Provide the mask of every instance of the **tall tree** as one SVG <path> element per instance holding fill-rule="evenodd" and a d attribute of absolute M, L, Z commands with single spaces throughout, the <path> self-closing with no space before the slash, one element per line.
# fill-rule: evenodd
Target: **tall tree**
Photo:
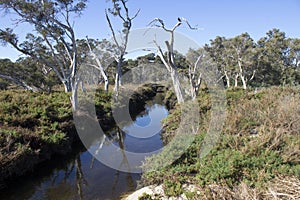
<path fill-rule="evenodd" d="M 191 97 L 193 100 L 195 99 L 199 92 L 200 86 L 202 82 L 202 72 L 199 68 L 206 64 L 204 60 L 207 58 L 206 54 L 207 54 L 203 48 L 201 48 L 197 50 L 189 49 L 189 50 L 186 56 L 187 61 L 189 66 L 188 73 L 190 85 L 190 89 Z"/>
<path fill-rule="evenodd" d="M 256 71 L 255 67 L 256 67 L 254 63 L 253 65 L 255 44 L 252 39 L 248 33 L 244 33 L 240 35 L 230 39 L 226 40 L 225 45 L 225 52 L 229 58 L 230 64 L 233 68 L 235 87 L 239 86 L 238 85 L 238 77 L 241 80 L 243 89 L 247 89 L 247 82 L 252 80 L 254 78 Z"/>
<path fill-rule="evenodd" d="M 77 107 L 77 90 L 79 82 L 79 77 L 76 77 L 76 74 L 78 66 L 78 56 L 76 40 L 73 24 L 73 19 L 81 14 L 86 6 L 86 0 L 33 0 L 29 1 L 23 0 L 0 0 L 0 7 L 5 9 L 8 13 L 11 11 L 18 16 L 18 23 L 26 23 L 31 25 L 36 33 L 37 34 L 28 33 L 24 41 L 20 42 L 16 33 L 14 33 L 12 29 L 8 28 L 4 30 L 0 30 L 0 40 L 11 45 L 16 49 L 26 55 L 49 67 L 54 71 L 61 82 L 64 86 L 66 92 L 72 92 L 71 102 L 75 110 Z"/>
<path fill-rule="evenodd" d="M 225 37 L 223 37 L 217 36 L 214 40 L 210 40 L 210 44 L 205 44 L 204 48 L 208 53 L 215 65 L 217 66 L 218 70 L 219 77 L 219 81 L 223 80 L 226 84 L 227 88 L 231 87 L 232 67 L 230 64 L 230 60 L 228 56 L 225 52 L 226 49 L 224 44 L 226 41 Z"/>
<path fill-rule="evenodd" d="M 112 4 L 113 4 L 112 8 L 108 9 L 108 12 L 112 15 L 121 19 L 123 28 L 121 35 L 121 41 L 117 36 L 115 30 L 108 14 L 106 10 L 105 14 L 106 12 L 106 17 L 108 24 L 113 36 L 113 40 L 118 50 L 118 53 L 116 54 L 116 58 L 115 58 L 117 63 L 115 79 L 115 86 L 114 90 L 115 90 L 117 97 L 118 95 L 119 87 L 122 83 L 122 67 L 124 59 L 124 55 L 126 54 L 126 50 L 128 42 L 130 30 L 132 26 L 132 22 L 137 16 L 140 10 L 137 11 L 135 15 L 132 16 L 134 17 L 130 17 L 129 10 L 126 3 L 129 1 L 127 0 L 112 0 Z"/>
<path fill-rule="evenodd" d="M 291 65 L 295 68 L 299 68 L 300 66 L 300 39 L 298 38 L 294 38 L 290 40 L 289 47 L 290 51 L 289 52 L 289 56 Z"/>
<path fill-rule="evenodd" d="M 285 84 L 286 80 L 284 75 L 289 64 L 288 54 L 289 50 L 289 40 L 286 36 L 284 32 L 282 32 L 278 29 L 273 29 L 268 31 L 265 37 L 262 38 L 257 42 L 258 46 L 258 52 L 259 56 L 258 59 L 259 63 L 257 76 L 257 81 L 261 82 L 266 85 L 276 85 Z"/>
<path fill-rule="evenodd" d="M 176 62 L 175 55 L 174 46 L 175 36 L 175 32 L 177 28 L 181 26 L 184 22 L 188 25 L 190 29 L 196 29 L 192 27 L 191 27 L 187 20 L 183 18 L 178 18 L 177 23 L 170 29 L 166 28 L 166 27 L 163 20 L 159 18 L 157 18 L 150 22 L 150 25 L 161 28 L 165 31 L 170 34 L 170 38 L 169 41 L 165 41 L 167 51 L 167 55 L 165 57 L 163 51 L 160 45 L 154 39 L 154 42 L 156 46 L 158 51 L 158 55 L 166 68 L 170 74 L 173 84 L 175 94 L 177 98 L 178 103 L 183 103 L 184 101 L 182 86 L 181 85 L 178 70 L 178 66 Z"/>
<path fill-rule="evenodd" d="M 114 45 L 110 42 L 104 39 L 105 40 L 94 42 L 94 45 L 91 45 L 92 41 L 92 40 L 87 37 L 86 42 L 88 46 L 91 58 L 87 64 L 92 67 L 100 71 L 102 77 L 104 81 L 104 89 L 107 93 L 108 92 L 109 82 L 108 73 L 107 75 L 106 69 L 111 62 L 113 61 L 112 58 L 116 53 L 116 49 Z"/>
<path fill-rule="evenodd" d="M 215 64 L 217 65 L 220 76 L 219 80 L 223 79 L 226 84 L 228 88 L 232 86 L 237 87 L 239 82 L 241 82 L 244 89 L 246 89 L 248 85 L 248 82 L 254 79 L 256 73 L 256 69 L 257 65 L 255 61 L 255 49 L 256 45 L 248 33 L 244 33 L 233 38 L 226 39 L 225 37 L 217 37 L 211 41 L 210 45 L 206 44 L 204 48 L 209 54 Z"/>
<path fill-rule="evenodd" d="M 288 56 L 289 60 L 289 67 L 291 74 L 290 72 L 288 79 L 287 77 L 287 82 L 290 84 L 295 85 L 299 85 L 300 83 L 300 39 L 298 38 L 292 38 L 291 40 L 290 38 L 289 48 L 289 52 Z"/>

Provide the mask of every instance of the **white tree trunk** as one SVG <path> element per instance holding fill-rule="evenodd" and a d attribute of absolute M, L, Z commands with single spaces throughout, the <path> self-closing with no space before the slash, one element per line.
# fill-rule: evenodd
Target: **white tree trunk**
<path fill-rule="evenodd" d="M 97 66 L 92 65 L 97 69 L 101 71 L 100 72 L 103 78 L 105 83 L 104 88 L 104 89 L 107 93 L 109 88 L 109 80 L 105 71 L 102 65 L 102 64 L 95 54 L 92 50 L 92 49 L 89 43 L 88 36 L 87 39 L 87 44 L 91 53 L 95 60 L 97 64 Z"/>
<path fill-rule="evenodd" d="M 103 68 L 102 64 L 101 63 L 97 57 L 96 60 L 98 66 L 96 67 L 99 71 L 100 69 L 100 72 L 104 80 L 104 89 L 107 93 L 108 92 L 109 86 L 109 80 L 107 75 Z"/>
<path fill-rule="evenodd" d="M 117 71 L 116 73 L 115 77 L 116 75 L 115 80 L 115 85 L 114 90 L 116 94 L 116 96 L 118 96 L 119 88 L 119 74 Z"/>
<path fill-rule="evenodd" d="M 118 96 L 119 88 L 122 84 L 122 80 L 121 82 L 122 76 L 122 70 L 121 70 L 123 59 L 123 55 L 119 58 L 116 71 L 115 83 L 115 87 L 114 90 L 116 94 L 116 96 Z"/>
<path fill-rule="evenodd" d="M 72 108 L 74 111 L 77 110 L 78 106 L 78 90 L 79 82 L 80 82 L 79 80 L 75 80 L 75 82 L 72 88 L 72 94 L 70 98 L 72 106 Z"/>
<path fill-rule="evenodd" d="M 81 81 L 81 88 L 82 92 L 84 92 L 85 94 L 86 90 L 86 89 L 83 81 Z"/>
<path fill-rule="evenodd" d="M 225 76 L 227 85 L 227 88 L 230 88 L 231 87 L 230 80 L 229 75 L 228 77 L 227 71 L 224 72 Z"/>
<path fill-rule="evenodd" d="M 181 85 L 180 83 L 178 74 L 176 70 L 175 69 L 171 69 L 171 78 L 173 83 L 174 91 L 178 101 L 178 103 L 182 103 L 184 102 L 184 98 L 183 97 Z"/>
<path fill-rule="evenodd" d="M 64 86 L 65 92 L 71 92 L 72 90 L 72 84 L 70 78 L 69 78 L 65 80 L 64 80 L 63 84 Z"/>
<path fill-rule="evenodd" d="M 236 73 L 235 77 L 234 81 L 235 79 L 234 87 L 237 87 L 238 85 L 238 80 L 239 74 L 237 74 Z"/>
<path fill-rule="evenodd" d="M 106 78 L 104 81 L 105 81 L 104 89 L 107 93 L 109 89 L 109 81 L 107 77 Z"/>
<path fill-rule="evenodd" d="M 178 22 L 176 23 L 172 29 L 167 29 L 164 24 L 162 19 L 156 18 L 150 24 L 154 22 L 155 23 L 156 22 L 160 24 L 155 26 L 160 27 L 166 32 L 170 33 L 170 40 L 165 42 L 167 49 L 167 57 L 165 60 L 164 55 L 164 54 L 161 48 L 154 39 L 154 42 L 158 50 L 158 54 L 163 63 L 169 72 L 170 73 L 173 84 L 175 94 L 177 98 L 179 104 L 184 102 L 183 94 L 180 81 L 179 82 L 179 77 L 176 64 L 175 62 L 174 49 L 174 33 L 177 28 L 182 24 L 182 21 L 186 22 L 188 26 L 192 29 L 193 29 L 189 24 L 186 19 L 182 18 L 178 18 Z M 192 82 L 191 87 L 193 87 L 192 96 L 193 94 L 192 98 L 195 98 L 196 96 L 194 88 L 194 82 Z M 191 75 L 190 78 L 192 78 Z M 202 79 L 198 80 L 201 81 L 201 80 Z"/>
<path fill-rule="evenodd" d="M 202 74 L 200 74 L 198 78 L 196 84 L 195 81 L 195 77 L 191 78 L 189 78 L 190 86 L 190 90 L 191 94 L 190 95 L 193 101 L 194 100 L 195 100 L 199 92 L 200 87 L 202 80 Z"/>
<path fill-rule="evenodd" d="M 243 75 L 240 75 L 241 81 L 242 79 L 243 89 L 247 89 L 247 86 L 245 78 Z"/>
<path fill-rule="evenodd" d="M 240 77 L 243 85 L 243 89 L 247 89 L 247 86 L 245 78 L 243 74 L 243 70 L 241 61 L 240 60 L 242 59 L 238 59 L 239 71 L 240 71 L 239 74 Z"/>
<path fill-rule="evenodd" d="M 190 88 L 191 96 L 192 100 L 195 100 L 198 94 L 199 90 L 202 80 L 202 74 L 200 73 L 197 78 L 197 80 L 196 81 L 196 76 L 198 65 L 201 60 L 202 56 L 199 56 L 192 69 L 192 66 L 189 66 L 189 76 Z"/>
<path fill-rule="evenodd" d="M 190 94 L 193 101 L 196 97 L 196 92 L 191 79 L 190 80 L 190 92 L 192 94 Z"/>

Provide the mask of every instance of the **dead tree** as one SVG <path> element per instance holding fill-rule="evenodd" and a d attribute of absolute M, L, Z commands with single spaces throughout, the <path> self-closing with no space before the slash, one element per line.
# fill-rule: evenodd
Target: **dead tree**
<path fill-rule="evenodd" d="M 183 103 L 184 99 L 182 87 L 181 85 L 174 54 L 174 33 L 177 28 L 182 25 L 183 21 L 184 22 L 188 25 L 190 29 L 194 30 L 195 28 L 191 27 L 187 20 L 184 18 L 178 18 L 178 20 L 176 24 L 170 29 L 166 28 L 164 22 L 159 18 L 157 18 L 152 21 L 149 25 L 161 28 L 165 31 L 170 34 L 170 38 L 169 41 L 165 41 L 165 42 L 167 49 L 167 56 L 165 57 L 161 47 L 154 39 L 154 44 L 155 44 L 158 50 L 158 55 L 162 61 L 164 65 L 170 74 L 173 84 L 175 94 L 177 98 L 178 103 Z"/>
<path fill-rule="evenodd" d="M 115 79 L 115 86 L 114 91 L 116 92 L 116 96 L 118 96 L 119 87 L 122 83 L 122 67 L 124 59 L 124 55 L 126 54 L 126 49 L 127 47 L 130 30 L 132 26 L 132 22 L 137 16 L 140 10 L 139 9 L 133 17 L 129 17 L 129 10 L 126 4 L 128 0 L 112 0 L 113 5 L 113 9 L 108 9 L 109 13 L 120 18 L 123 23 L 123 28 L 121 36 L 121 41 L 118 41 L 116 34 L 108 14 L 105 10 L 106 17 L 108 24 L 113 36 L 113 40 L 118 50 L 119 51 L 115 57 L 115 59 L 117 63 Z M 121 12 L 122 9 L 124 9 L 124 13 Z M 120 2 L 121 4 L 118 3 Z"/>

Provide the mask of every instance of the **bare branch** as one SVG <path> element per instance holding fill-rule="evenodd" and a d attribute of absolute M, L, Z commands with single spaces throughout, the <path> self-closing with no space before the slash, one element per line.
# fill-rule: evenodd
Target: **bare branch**
<path fill-rule="evenodd" d="M 155 18 L 155 19 L 151 21 L 148 25 L 149 26 L 155 26 L 161 28 L 163 28 L 165 31 L 170 32 L 172 31 L 166 28 L 164 23 L 162 19 L 158 18 Z M 161 25 L 156 24 L 158 23 Z"/>
<path fill-rule="evenodd" d="M 170 67 L 164 57 L 163 52 L 161 48 L 157 43 L 155 40 L 153 41 L 156 46 L 158 50 L 158 55 L 169 72 L 171 71 Z"/>
<path fill-rule="evenodd" d="M 120 46 L 116 38 L 115 32 L 112 25 L 111 21 L 108 15 L 107 10 L 105 10 L 105 13 L 108 24 L 113 36 L 113 39 L 118 49 L 120 49 Z"/>
<path fill-rule="evenodd" d="M 130 20 L 134 20 L 138 15 L 141 9 L 138 9 L 138 11 L 136 13 Z"/>
<path fill-rule="evenodd" d="M 127 20 L 130 20 L 129 13 L 129 11 L 126 5 L 126 1 L 125 0 L 121 0 L 123 7 L 125 10 Z M 120 18 L 125 22 L 126 22 L 126 20 L 121 14 L 121 12 L 118 13 Z"/>
<path fill-rule="evenodd" d="M 180 21 L 178 21 L 172 29 L 171 31 L 174 32 L 176 29 L 177 28 L 183 23 Z"/>
<path fill-rule="evenodd" d="M 185 22 L 189 27 L 191 30 L 198 30 L 198 28 L 194 27 L 191 26 L 187 19 L 183 18 L 179 18 L 180 20 Z"/>
<path fill-rule="evenodd" d="M 89 39 L 87 35 L 86 38 L 86 39 L 88 47 L 91 53 L 93 53 L 93 52 L 89 43 Z"/>

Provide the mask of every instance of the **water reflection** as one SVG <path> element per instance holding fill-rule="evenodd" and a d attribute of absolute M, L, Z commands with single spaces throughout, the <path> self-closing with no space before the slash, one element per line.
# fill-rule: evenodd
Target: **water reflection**
<path fill-rule="evenodd" d="M 0 199 L 14 200 L 23 199 L 28 199 L 32 200 L 39 199 L 64 199 L 62 200 L 71 199 L 118 199 L 121 194 L 128 191 L 133 191 L 137 185 L 136 181 L 140 179 L 140 174 L 127 173 L 112 169 L 104 165 L 100 162 L 92 155 L 87 151 L 83 149 L 77 149 L 73 155 L 69 155 L 68 158 L 54 158 L 51 162 L 47 162 L 40 166 L 32 175 L 23 177 L 11 183 L 9 188 L 1 192 Z M 122 129 L 116 128 L 92 142 L 89 149 L 95 156 L 107 151 L 113 145 L 118 147 L 121 153 L 122 157 L 119 168 L 125 167 L 130 168 L 125 151 L 140 152 L 145 152 L 157 150 L 163 146 L 159 133 L 161 128 L 160 120 L 167 116 L 168 112 L 164 106 L 152 102 L 148 102 L 145 111 L 135 118 L 135 124 L 128 124 Z M 157 133 L 148 138 L 144 138 L 140 135 L 137 139 L 133 134 L 148 134 L 152 129 Z M 142 127 L 143 131 L 137 131 Z"/>

